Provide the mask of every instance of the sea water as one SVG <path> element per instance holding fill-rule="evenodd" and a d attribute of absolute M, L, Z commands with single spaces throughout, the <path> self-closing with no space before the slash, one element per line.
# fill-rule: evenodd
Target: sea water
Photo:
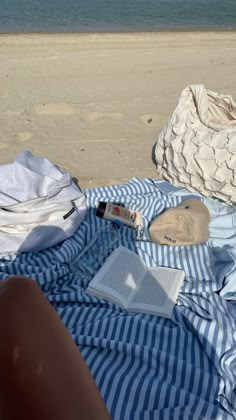
<path fill-rule="evenodd" d="M 236 0 L 0 0 L 0 32 L 4 33 L 13 32 L 84 32 L 130 32 L 174 30 L 236 30 Z"/>

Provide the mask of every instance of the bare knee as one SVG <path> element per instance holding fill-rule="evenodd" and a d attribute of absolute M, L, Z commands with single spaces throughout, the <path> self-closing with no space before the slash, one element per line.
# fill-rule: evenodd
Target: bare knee
<path fill-rule="evenodd" d="M 36 283 L 31 279 L 27 277 L 14 275 L 5 280 L 0 281 L 0 291 L 5 290 L 6 290 L 12 293 L 19 293 L 31 291 L 36 287 L 37 287 Z"/>
<path fill-rule="evenodd" d="M 32 279 L 22 276 L 12 276 L 7 279 L 0 282 L 0 315 L 2 312 L 5 318 L 7 313 L 11 312 L 13 306 L 15 308 L 24 305 L 24 302 L 27 302 L 27 300 L 32 298 L 39 289 L 36 283 Z"/>

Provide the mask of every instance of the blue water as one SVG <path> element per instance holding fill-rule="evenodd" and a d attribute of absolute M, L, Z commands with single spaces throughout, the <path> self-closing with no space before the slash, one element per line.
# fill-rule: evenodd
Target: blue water
<path fill-rule="evenodd" d="M 236 30 L 236 0 L 0 0 L 0 32 L 122 32 L 145 31 L 174 30 Z"/>

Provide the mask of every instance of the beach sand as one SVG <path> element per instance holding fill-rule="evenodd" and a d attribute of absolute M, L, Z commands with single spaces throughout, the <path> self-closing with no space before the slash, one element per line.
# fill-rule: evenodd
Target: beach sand
<path fill-rule="evenodd" d="M 158 138 L 158 134 L 172 113 L 182 89 L 190 84 L 203 83 L 209 89 L 231 95 L 236 99 L 235 67 L 236 63 L 236 33 L 223 33 L 219 32 L 197 33 L 184 32 L 164 33 L 126 34 L 70 34 L 50 35 L 46 34 L 18 35 L 0 35 L 0 90 L 1 94 L 0 109 L 0 165 L 14 160 L 17 153 L 26 149 L 37 155 L 44 156 L 67 170 L 77 179 L 81 187 L 92 187 L 100 185 L 122 183 L 135 176 L 142 178 L 157 176 L 155 164 L 152 157 L 153 148 Z"/>

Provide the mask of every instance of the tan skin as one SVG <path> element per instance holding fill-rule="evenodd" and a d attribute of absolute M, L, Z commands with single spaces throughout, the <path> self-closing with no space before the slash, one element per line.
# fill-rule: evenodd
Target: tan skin
<path fill-rule="evenodd" d="M 80 353 L 56 312 L 48 302 L 38 286 L 28 278 L 15 276 L 0 282 L 0 419 L 7 420 L 96 420 L 103 420 L 110 419 L 108 412 L 91 375 Z"/>

